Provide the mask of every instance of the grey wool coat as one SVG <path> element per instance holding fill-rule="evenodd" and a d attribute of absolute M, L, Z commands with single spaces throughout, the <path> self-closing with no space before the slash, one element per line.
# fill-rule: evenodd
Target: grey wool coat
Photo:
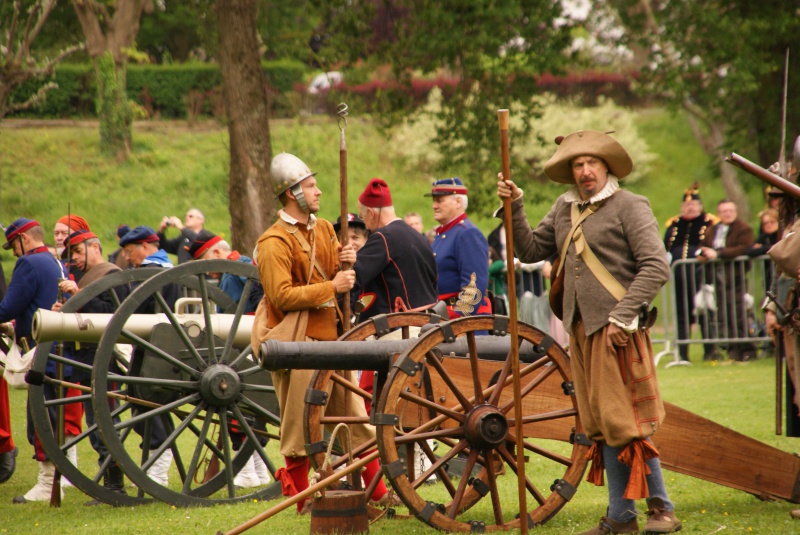
<path fill-rule="evenodd" d="M 643 303 L 650 304 L 669 277 L 669 268 L 657 221 L 646 198 L 618 188 L 614 194 L 602 201 L 599 209 L 582 222 L 584 237 L 597 258 L 627 291 L 625 297 L 619 302 L 609 293 L 575 252 L 575 245 L 571 241 L 564 262 L 564 326 L 569 333 L 578 311 L 583 320 L 586 336 L 591 335 L 609 323 L 609 317 L 629 326 L 641 311 Z M 571 204 L 580 198 L 574 189 L 560 196 L 548 213 L 535 229 L 530 226 L 525 215 L 522 197 L 511 203 L 515 253 L 522 262 L 529 263 L 547 259 L 560 252 L 571 226 Z"/>

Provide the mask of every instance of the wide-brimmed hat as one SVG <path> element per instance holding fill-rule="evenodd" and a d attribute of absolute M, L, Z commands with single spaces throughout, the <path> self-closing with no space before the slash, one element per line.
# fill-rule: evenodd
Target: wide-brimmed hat
<path fill-rule="evenodd" d="M 556 138 L 556 142 L 559 146 L 554 155 L 549 159 L 544 168 L 545 173 L 550 180 L 561 183 L 570 184 L 575 183 L 571 167 L 571 161 L 580 156 L 592 156 L 600 158 L 606 162 L 610 172 L 620 180 L 630 174 L 633 169 L 633 163 L 631 157 L 623 146 L 607 133 L 591 130 L 579 130 L 565 137 Z"/>

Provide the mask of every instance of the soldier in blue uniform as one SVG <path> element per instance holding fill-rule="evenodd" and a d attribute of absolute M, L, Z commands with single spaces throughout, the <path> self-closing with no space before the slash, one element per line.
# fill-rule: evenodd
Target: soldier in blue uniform
<path fill-rule="evenodd" d="M 38 308 L 50 309 L 58 297 L 58 282 L 60 278 L 66 278 L 66 272 L 63 267 L 53 256 L 44 244 L 44 235 L 41 226 L 37 221 L 25 218 L 18 218 L 5 230 L 6 242 L 3 246 L 5 250 L 11 249 L 17 259 L 6 296 L 0 304 L 0 332 L 8 334 L 12 331 L 10 322 L 14 319 L 17 341 L 25 350 L 35 345 L 31 337 L 33 316 Z M 14 497 L 14 503 L 25 503 L 29 501 L 48 501 L 50 497 L 55 469 L 53 464 L 47 457 L 36 439 L 32 421 L 28 409 L 28 428 L 27 437 L 30 444 L 34 446 L 35 457 L 39 464 L 39 473 L 36 485 L 23 496 Z M 8 421 L 9 406 L 4 381 L 2 381 L 2 399 L 0 399 L 0 421 Z M 16 452 L 9 435 L 6 440 L 2 440 L 4 457 L 9 458 L 9 452 Z M 3 430 L 0 425 L 0 437 L 5 438 Z M 15 453 L 11 453 L 12 460 Z M 13 465 L 9 471 L 13 472 Z"/>
<path fill-rule="evenodd" d="M 477 314 L 491 314 L 491 305 L 487 296 L 488 282 L 488 242 L 484 235 L 468 218 L 466 212 L 468 205 L 468 190 L 459 177 L 436 180 L 432 186 L 431 193 L 424 195 L 433 197 L 434 218 L 439 224 L 432 246 L 436 259 L 439 277 L 438 282 L 439 299 L 446 302 L 450 319 Z"/>
<path fill-rule="evenodd" d="M 700 245 L 708 229 L 719 220 L 713 214 L 705 213 L 699 193 L 699 186 L 697 182 L 684 192 L 680 214 L 668 220 L 664 240 L 666 250 L 671 264 L 678 260 L 695 258 L 700 249 Z M 694 295 L 699 289 L 699 282 L 694 276 L 695 270 L 693 265 L 688 264 L 675 268 L 674 279 L 674 288 L 676 295 L 677 331 L 678 339 L 683 340 L 690 338 L 694 309 Z M 679 343 L 679 352 L 681 360 L 688 362 L 689 345 Z M 712 345 L 706 345 L 704 360 L 712 358 L 714 350 Z"/>

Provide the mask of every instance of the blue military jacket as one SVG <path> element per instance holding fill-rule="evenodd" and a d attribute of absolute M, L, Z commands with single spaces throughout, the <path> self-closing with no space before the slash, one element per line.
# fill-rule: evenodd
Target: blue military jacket
<path fill-rule="evenodd" d="M 15 328 L 18 340 L 22 337 L 27 338 L 29 343 L 34 346 L 31 336 L 33 315 L 40 308 L 50 310 L 58 295 L 58 279 L 66 276 L 59 261 L 55 259 L 46 247 L 42 246 L 28 252 L 17 260 L 7 292 L 3 300 L 0 304 L 0 322 L 6 322 L 16 320 Z"/>

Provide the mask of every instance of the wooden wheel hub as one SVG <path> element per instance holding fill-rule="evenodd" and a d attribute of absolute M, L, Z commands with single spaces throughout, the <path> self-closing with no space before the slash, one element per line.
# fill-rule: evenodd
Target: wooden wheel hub
<path fill-rule="evenodd" d="M 241 388 L 241 381 L 236 371 L 228 366 L 221 364 L 215 364 L 208 367 L 203 373 L 200 380 L 200 393 L 203 400 L 214 406 L 226 406 L 239 396 Z"/>
<path fill-rule="evenodd" d="M 497 446 L 505 440 L 508 432 L 508 423 L 504 414 L 497 407 L 486 404 L 475 406 L 467 415 L 464 428 L 467 441 L 472 446 L 479 449 L 484 449 Z"/>

